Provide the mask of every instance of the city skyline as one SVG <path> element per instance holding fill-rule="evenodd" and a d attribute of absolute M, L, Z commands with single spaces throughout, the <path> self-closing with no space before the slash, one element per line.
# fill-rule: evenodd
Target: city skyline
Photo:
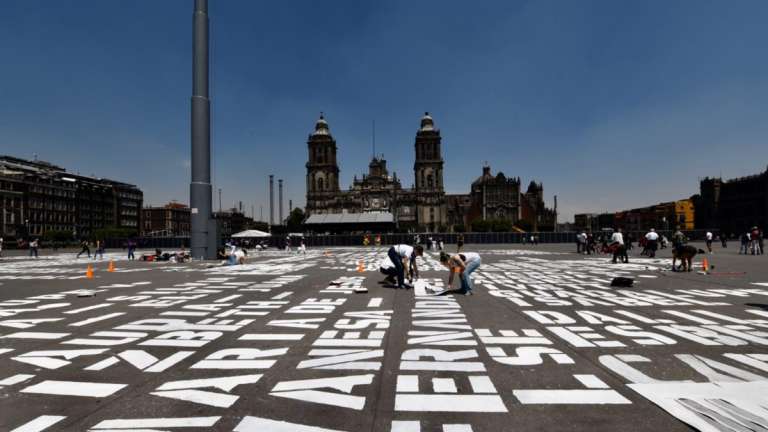
<path fill-rule="evenodd" d="M 375 119 L 377 150 L 408 187 L 412 182 L 412 137 L 423 111 L 432 113 L 443 134 L 446 192 L 463 193 L 487 160 L 495 172 L 545 183 L 547 206 L 557 194 L 559 221 L 573 220 L 574 213 L 611 211 L 689 197 L 698 191 L 698 178 L 717 176 L 731 178 L 762 172 L 766 163 L 760 153 L 768 127 L 763 125 L 761 101 L 768 95 L 767 64 L 760 54 L 768 5 L 744 1 L 726 8 L 692 2 L 621 5 L 586 2 L 577 5 L 545 2 L 472 6 L 456 3 L 361 5 L 266 4 L 261 8 L 247 2 L 211 2 L 211 76 L 214 209 L 218 209 L 217 189 L 222 188 L 224 208 L 242 200 L 247 214 L 268 208 L 268 174 L 284 179 L 285 201 L 304 207 L 306 138 L 321 110 L 328 118 L 339 147 L 342 187 L 365 172 L 371 157 L 372 123 Z M 13 60 L 0 73 L 0 94 L 11 103 L 0 107 L 0 153 L 27 159 L 38 158 L 80 173 L 137 184 L 145 193 L 145 204 L 159 205 L 172 200 L 188 203 L 189 166 L 190 12 L 188 1 L 142 3 L 152 10 L 116 2 L 78 2 L 74 6 L 45 2 L 9 2 L 0 21 L 0 37 L 15 43 L 0 46 L 0 54 Z"/>

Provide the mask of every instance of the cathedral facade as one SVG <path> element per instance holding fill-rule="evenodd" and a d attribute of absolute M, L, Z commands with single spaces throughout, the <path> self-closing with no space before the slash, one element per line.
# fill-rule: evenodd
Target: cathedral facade
<path fill-rule="evenodd" d="M 338 146 L 322 113 L 315 125 L 315 130 L 307 137 L 308 155 L 306 182 L 306 216 L 316 215 L 375 212 L 389 213 L 399 230 L 440 231 L 469 230 L 476 220 L 503 220 L 535 230 L 545 230 L 554 226 L 553 212 L 544 206 L 542 183 L 531 182 L 527 192 L 522 192 L 520 178 L 507 177 L 501 172 L 493 175 L 489 166 L 483 167 L 482 175 L 472 183 L 468 194 L 446 194 L 444 188 L 443 161 L 441 145 L 441 135 L 429 113 L 424 113 L 415 136 L 414 151 L 414 180 L 412 188 L 404 188 L 396 174 L 389 174 L 386 160 L 374 156 L 368 167 L 368 173 L 354 179 L 350 189 L 340 189 L 337 156 Z"/>
<path fill-rule="evenodd" d="M 327 122 L 321 115 L 307 141 L 308 153 L 306 184 L 306 215 L 342 213 L 355 213 L 376 211 L 391 213 L 395 222 L 401 229 L 410 228 L 434 231 L 447 224 L 446 199 L 443 182 L 443 164 L 440 131 L 435 126 L 431 116 L 425 112 L 415 137 L 414 188 L 404 188 L 395 174 L 390 175 L 384 158 L 375 157 L 370 161 L 368 173 L 354 179 L 352 186 L 348 189 L 341 189 L 339 183 L 338 149 Z"/>

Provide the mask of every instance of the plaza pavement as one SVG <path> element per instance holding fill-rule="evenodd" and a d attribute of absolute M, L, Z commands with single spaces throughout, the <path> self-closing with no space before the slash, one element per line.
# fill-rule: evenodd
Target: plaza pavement
<path fill-rule="evenodd" d="M 95 278 L 85 279 L 87 260 L 70 253 L 46 254 L 36 261 L 15 253 L 0 259 L 0 431 L 390 431 L 394 432 L 543 431 L 764 431 L 768 429 L 768 273 L 764 256 L 739 256 L 734 245 L 706 257 L 714 268 L 709 275 L 699 274 L 701 257 L 696 257 L 697 271 L 685 274 L 669 272 L 669 249 L 661 251 L 657 259 L 631 257 L 629 264 L 611 264 L 606 256 L 575 255 L 575 245 L 468 245 L 465 249 L 481 252 L 483 264 L 475 276 L 476 296 L 429 296 L 424 289 L 400 290 L 381 285 L 376 263 L 387 253 L 385 247 L 311 249 L 307 255 L 289 255 L 275 251 L 251 254 L 245 266 L 222 267 L 203 262 L 190 264 L 127 262 L 122 251 L 111 252 L 94 264 Z M 434 288 L 444 287 L 447 274 L 430 251 L 421 262 L 422 280 Z M 610 281 L 618 275 L 635 279 L 631 288 L 610 287 Z M 109 259 L 115 259 L 116 272 L 106 272 Z"/>

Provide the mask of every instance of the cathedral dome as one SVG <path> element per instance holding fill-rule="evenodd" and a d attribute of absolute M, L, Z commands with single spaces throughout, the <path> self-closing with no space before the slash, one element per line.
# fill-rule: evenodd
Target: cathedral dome
<path fill-rule="evenodd" d="M 421 124 L 420 131 L 433 131 L 435 130 L 434 123 L 432 118 L 429 114 L 428 112 L 425 112 L 423 117 L 421 119 Z"/>
<path fill-rule="evenodd" d="M 323 112 L 322 114 L 321 112 L 320 116 L 315 125 L 315 130 L 312 135 L 330 135 L 329 127 L 327 122 L 324 118 Z"/>

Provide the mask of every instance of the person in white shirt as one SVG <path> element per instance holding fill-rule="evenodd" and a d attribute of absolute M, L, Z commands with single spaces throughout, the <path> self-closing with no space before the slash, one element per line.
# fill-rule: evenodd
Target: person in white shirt
<path fill-rule="evenodd" d="M 706 234 L 706 245 L 709 253 L 711 254 L 712 252 L 713 232 L 707 231 Z"/>
<path fill-rule="evenodd" d="M 647 243 L 647 248 L 649 252 L 649 257 L 654 259 L 656 251 L 658 248 L 658 241 L 659 237 L 658 233 L 656 233 L 654 228 L 651 228 L 649 232 L 645 236 Z"/>
<path fill-rule="evenodd" d="M 612 262 L 616 263 L 618 257 L 622 262 L 627 263 L 628 259 L 627 251 L 622 232 L 619 227 L 611 236 L 611 242 L 610 249 L 613 253 L 613 257 Z"/>
<path fill-rule="evenodd" d="M 454 275 L 458 273 L 461 281 L 461 293 L 465 295 L 473 295 L 473 285 L 471 275 L 481 265 L 482 261 L 480 255 L 474 252 L 464 252 L 450 256 L 442 251 L 440 257 L 440 261 L 449 271 L 448 287 L 452 286 Z"/>
<path fill-rule="evenodd" d="M 414 278 L 418 279 L 418 268 L 416 262 L 416 256 L 423 256 L 423 247 L 420 245 L 412 246 L 404 244 L 399 244 L 391 247 L 388 252 L 388 256 L 394 265 L 397 278 L 397 288 L 408 288 L 409 286 L 405 284 L 405 274 L 408 273 L 410 283 Z"/>

